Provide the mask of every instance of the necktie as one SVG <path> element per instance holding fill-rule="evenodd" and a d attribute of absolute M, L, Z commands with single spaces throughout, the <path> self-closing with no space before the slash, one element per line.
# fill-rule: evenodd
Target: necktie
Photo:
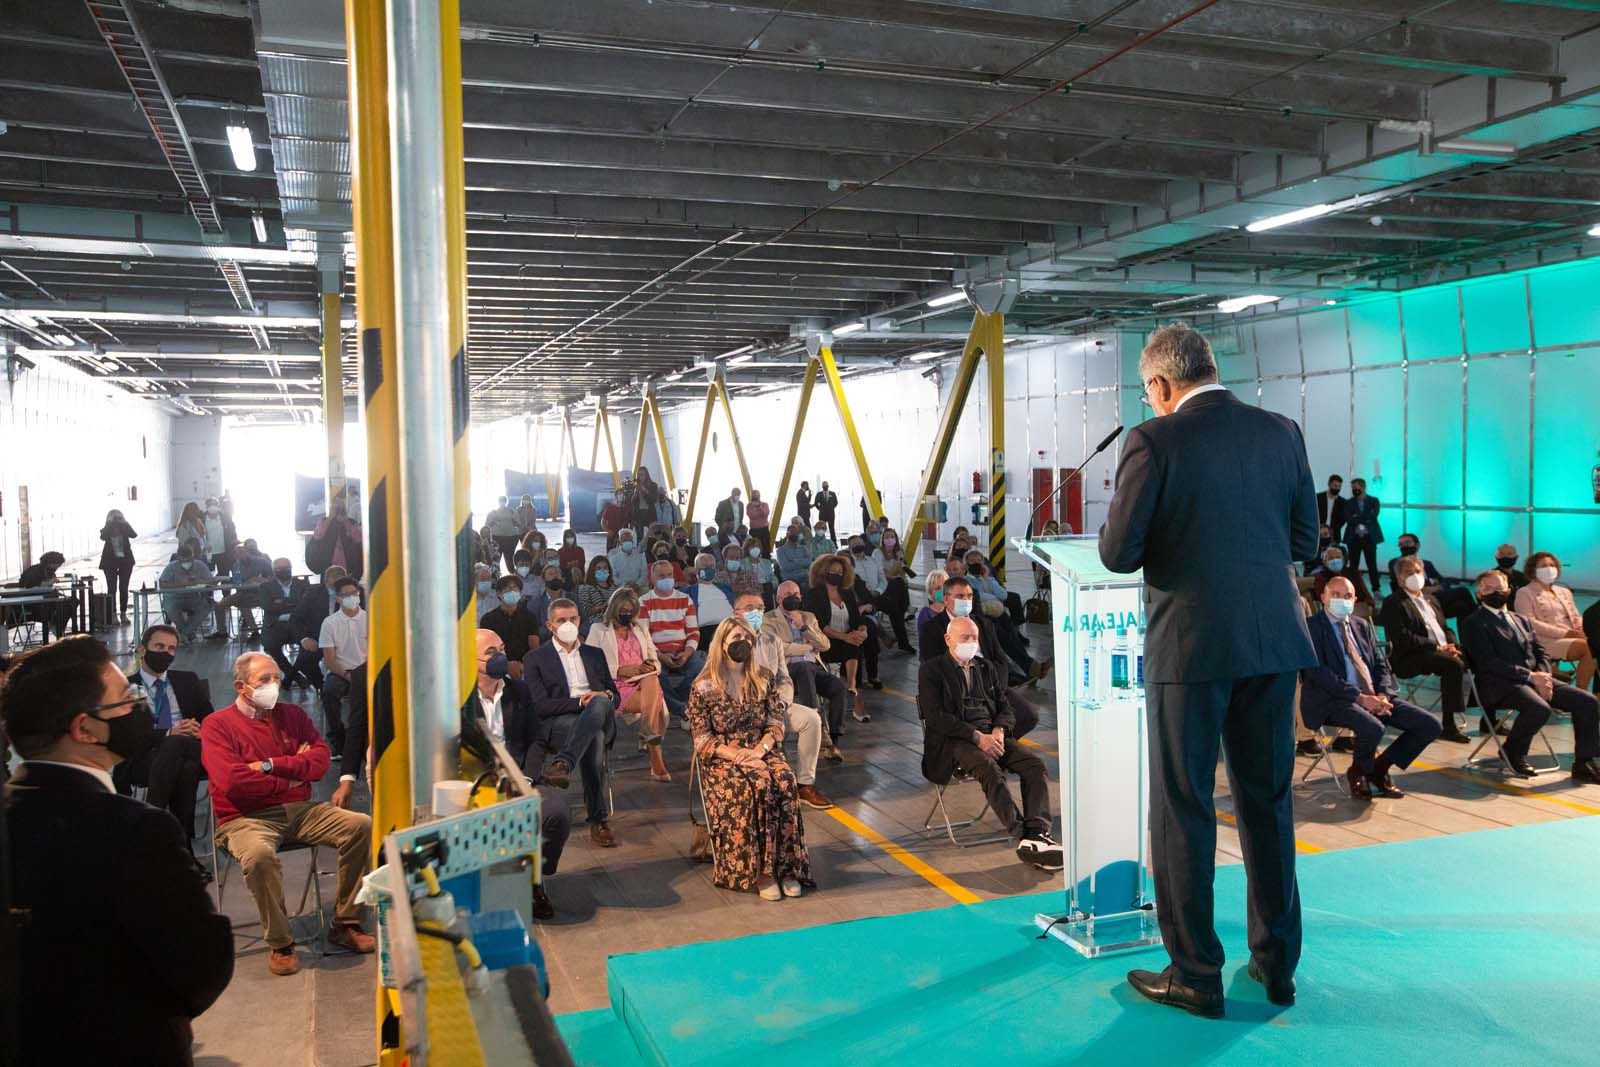
<path fill-rule="evenodd" d="M 164 678 L 155 680 L 153 687 L 153 699 L 157 720 L 157 727 L 161 729 L 169 729 L 174 725 L 167 693 L 168 683 Z"/>
<path fill-rule="evenodd" d="M 1346 622 L 1340 625 L 1343 631 L 1345 651 L 1355 670 L 1361 692 L 1369 695 L 1374 692 L 1370 673 L 1356 646 L 1353 636 L 1352 627 Z"/>

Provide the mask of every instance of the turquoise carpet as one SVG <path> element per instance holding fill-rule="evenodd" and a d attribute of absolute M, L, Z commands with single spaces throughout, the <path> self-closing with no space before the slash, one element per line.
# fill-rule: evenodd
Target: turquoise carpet
<path fill-rule="evenodd" d="M 1296 1008 L 1275 1009 L 1247 976 L 1243 868 L 1223 867 L 1216 878 L 1219 931 L 1230 957 L 1225 973 L 1229 1017 L 1213 1023 L 1144 1002 L 1123 981 L 1128 967 L 1165 965 L 1160 949 L 1088 962 L 1059 942 L 1038 940 L 1032 915 L 1059 909 L 1056 892 L 610 958 L 607 978 L 615 1014 L 593 1011 L 559 1018 L 582 1064 L 712 1065 L 787 1062 L 807 1067 L 982 1064 L 1009 1067 L 1082 1062 L 1116 1064 L 1379 1062 L 1406 1066 L 1600 1063 L 1600 819 L 1587 818 L 1301 857 L 1300 874 L 1306 933 Z"/>

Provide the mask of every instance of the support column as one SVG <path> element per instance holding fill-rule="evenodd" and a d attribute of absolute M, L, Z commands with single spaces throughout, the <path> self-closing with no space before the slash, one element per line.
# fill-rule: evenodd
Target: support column
<path fill-rule="evenodd" d="M 819 369 L 819 362 L 814 356 L 808 362 L 804 374 L 798 408 L 783 471 L 779 485 L 777 498 L 771 503 L 781 521 L 782 512 L 787 506 L 787 494 L 791 480 L 809 406 Z M 905 557 L 910 558 L 909 550 Z"/>
<path fill-rule="evenodd" d="M 607 449 L 610 463 L 614 489 L 621 489 L 622 482 L 617 463 L 616 453 L 610 429 L 605 397 L 603 395 L 597 398 L 595 437 L 591 460 L 591 470 L 597 464 L 599 444 L 603 435 Z"/>
<path fill-rule="evenodd" d="M 712 380 L 708 385 L 705 400 L 703 417 L 689 493 L 685 511 L 683 515 L 683 523 L 686 527 L 692 524 L 703 467 L 704 458 L 709 436 L 709 431 L 716 400 L 716 389 L 715 372 L 711 374 Z"/>
<path fill-rule="evenodd" d="M 345 498 L 347 477 L 344 445 L 345 409 L 343 381 L 341 319 L 342 258 L 336 251 L 319 255 L 319 272 L 321 279 L 321 353 L 322 405 L 327 453 L 327 472 L 325 488 L 325 508 L 330 514 L 333 501 Z"/>
<path fill-rule="evenodd" d="M 1004 583 L 1006 576 L 1006 519 L 1005 424 L 1004 316 L 1021 292 L 1019 279 L 1012 277 L 976 286 L 969 294 L 979 313 L 989 319 L 989 334 L 985 351 L 988 373 L 990 467 L 991 471 L 990 489 L 989 557 L 998 581 Z"/>
<path fill-rule="evenodd" d="M 807 339 L 808 350 L 815 348 L 813 355 L 817 359 L 826 378 L 855 461 L 857 472 L 871 516 L 880 520 L 884 518 L 883 510 L 848 403 L 831 349 L 832 334 L 820 334 Z"/>
<path fill-rule="evenodd" d="M 728 426 L 730 438 L 739 468 L 746 500 L 750 499 L 752 491 L 752 484 L 733 416 L 723 368 L 719 365 L 713 372 L 713 385 L 717 395 L 720 399 Z"/>
<path fill-rule="evenodd" d="M 670 493 L 676 493 L 676 485 L 658 400 L 652 387 L 648 394 L 649 413 L 654 429 L 666 487 Z"/>

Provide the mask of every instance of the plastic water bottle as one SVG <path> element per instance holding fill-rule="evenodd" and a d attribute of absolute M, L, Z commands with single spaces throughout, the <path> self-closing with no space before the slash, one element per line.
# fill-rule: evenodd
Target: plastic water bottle
<path fill-rule="evenodd" d="M 1110 682 L 1112 689 L 1127 690 L 1131 687 L 1130 664 L 1130 653 L 1125 629 L 1119 628 L 1110 652 Z"/>

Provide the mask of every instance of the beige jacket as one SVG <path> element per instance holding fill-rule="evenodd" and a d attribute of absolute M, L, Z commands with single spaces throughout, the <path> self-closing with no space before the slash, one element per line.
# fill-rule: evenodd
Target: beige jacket
<path fill-rule="evenodd" d="M 1528 620 L 1541 642 L 1565 639 L 1572 629 L 1581 629 L 1583 619 L 1576 608 L 1573 595 L 1569 589 L 1558 585 L 1545 587 L 1539 581 L 1531 581 L 1516 592 L 1514 610 Z"/>

